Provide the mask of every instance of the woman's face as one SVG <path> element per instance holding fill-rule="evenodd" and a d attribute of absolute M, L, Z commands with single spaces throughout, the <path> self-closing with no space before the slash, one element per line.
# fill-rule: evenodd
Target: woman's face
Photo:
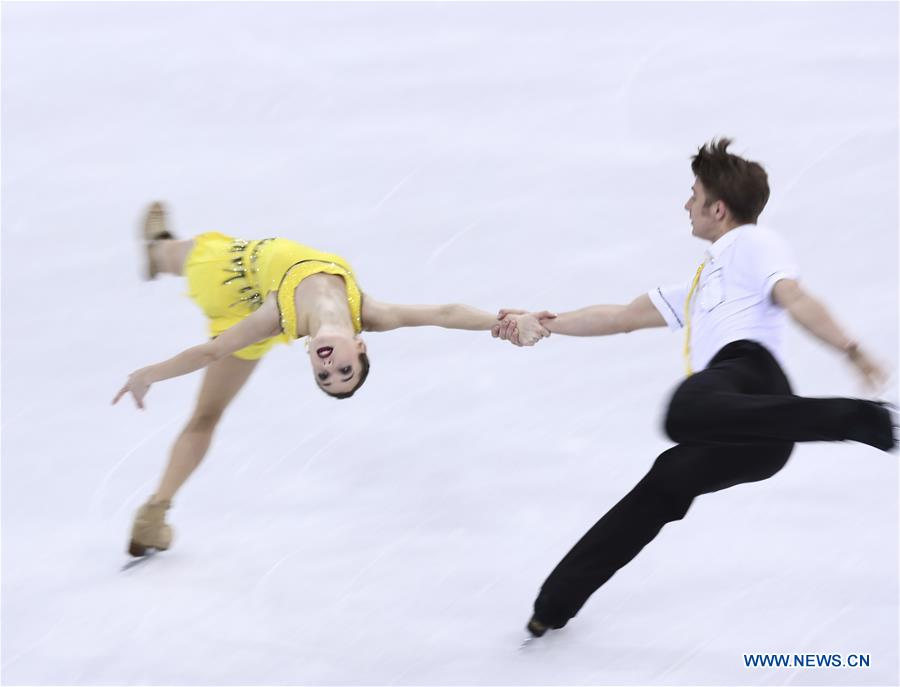
<path fill-rule="evenodd" d="M 335 335 L 322 335 L 309 340 L 309 354 L 316 383 L 325 392 L 334 395 L 351 391 L 358 385 L 361 366 L 358 356 L 366 350 L 364 342 L 360 338 Z"/>

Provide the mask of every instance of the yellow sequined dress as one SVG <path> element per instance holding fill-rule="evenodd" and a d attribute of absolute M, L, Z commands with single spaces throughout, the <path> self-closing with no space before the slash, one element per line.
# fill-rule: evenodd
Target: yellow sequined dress
<path fill-rule="evenodd" d="M 235 353 L 236 357 L 247 360 L 259 360 L 276 342 L 288 343 L 298 338 L 294 291 L 303 279 L 315 274 L 324 273 L 342 276 L 345 282 L 349 309 L 356 333 L 361 333 L 361 293 L 351 267 L 344 259 L 283 238 L 270 238 L 258 240 L 243 240 L 215 232 L 208 232 L 195 237 L 193 247 L 186 260 L 184 272 L 187 280 L 190 298 L 202 309 L 209 321 L 209 331 L 212 338 L 219 335 L 258 309 L 271 292 L 276 292 L 283 334 L 253 344 Z"/>

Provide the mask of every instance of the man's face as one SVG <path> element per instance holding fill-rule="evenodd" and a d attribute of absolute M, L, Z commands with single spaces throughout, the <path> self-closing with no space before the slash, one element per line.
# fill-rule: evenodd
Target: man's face
<path fill-rule="evenodd" d="M 723 205 L 721 201 L 710 202 L 707 196 L 706 191 L 700 181 L 696 180 L 691 188 L 692 192 L 684 207 L 688 212 L 690 217 L 693 236 L 704 239 L 709 239 L 717 234 L 719 221 L 718 214 L 723 210 L 718 206 Z"/>
<path fill-rule="evenodd" d="M 329 394 L 339 394 L 351 391 L 358 385 L 361 371 L 360 354 L 366 351 L 364 342 L 360 339 L 340 336 L 328 335 L 317 337 L 309 342 L 309 354 L 316 383 Z"/>

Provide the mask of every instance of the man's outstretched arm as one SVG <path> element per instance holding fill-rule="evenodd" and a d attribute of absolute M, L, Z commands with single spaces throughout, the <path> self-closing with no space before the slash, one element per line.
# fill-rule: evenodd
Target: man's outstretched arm
<path fill-rule="evenodd" d="M 631 332 L 640 329 L 666 326 L 666 322 L 651 301 L 647 294 L 643 294 L 627 305 L 594 305 L 573 311 L 559 314 L 553 319 L 547 320 L 545 325 L 551 332 L 573 336 L 601 336 Z"/>
<path fill-rule="evenodd" d="M 665 320 L 653 304 L 647 294 L 643 294 L 627 305 L 594 305 L 572 311 L 549 316 L 544 313 L 533 314 L 533 316 L 545 315 L 538 320 L 549 332 L 573 336 L 603 336 L 630 332 L 641 329 L 667 326 Z M 492 334 L 496 337 L 518 343 L 517 330 L 518 323 L 512 316 L 521 316 L 524 311 L 505 309 L 498 314 L 499 321 L 492 330 Z"/>
<path fill-rule="evenodd" d="M 834 319 L 824 304 L 803 289 L 797 281 L 792 279 L 781 279 L 774 286 L 772 292 L 772 300 L 788 311 L 794 321 L 800 325 L 816 338 L 844 354 L 857 370 L 869 387 L 877 387 L 887 380 L 887 373 L 861 349 L 857 341 L 850 337 Z"/>

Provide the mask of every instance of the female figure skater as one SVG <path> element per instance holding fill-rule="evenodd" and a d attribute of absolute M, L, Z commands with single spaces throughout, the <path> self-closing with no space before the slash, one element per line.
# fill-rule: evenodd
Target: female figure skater
<path fill-rule="evenodd" d="M 169 359 L 134 371 L 113 399 L 113 404 L 130 392 L 138 408 L 144 409 L 144 398 L 153 383 L 207 368 L 194 412 L 174 444 L 167 466 L 155 494 L 137 512 L 128 549 L 132 556 L 144 556 L 149 549 L 165 550 L 171 545 L 172 531 L 164 519 L 173 497 L 207 453 L 214 430 L 226 408 L 246 382 L 261 357 L 275 344 L 309 336 L 308 351 L 316 386 L 337 399 L 349 398 L 360 388 L 369 373 L 369 362 L 360 332 L 430 325 L 454 329 L 489 331 L 496 322 L 495 315 L 464 305 L 395 305 L 379 302 L 361 291 L 351 267 L 344 259 L 280 238 L 244 240 L 213 232 L 178 241 L 168 229 L 165 210 L 160 203 L 153 203 L 147 212 L 141 237 L 147 248 L 146 278 L 151 279 L 162 272 L 186 277 L 190 296 L 208 317 L 211 340 L 190 348 Z M 534 314 L 515 315 L 519 341 L 529 346 L 550 333 Z"/>

